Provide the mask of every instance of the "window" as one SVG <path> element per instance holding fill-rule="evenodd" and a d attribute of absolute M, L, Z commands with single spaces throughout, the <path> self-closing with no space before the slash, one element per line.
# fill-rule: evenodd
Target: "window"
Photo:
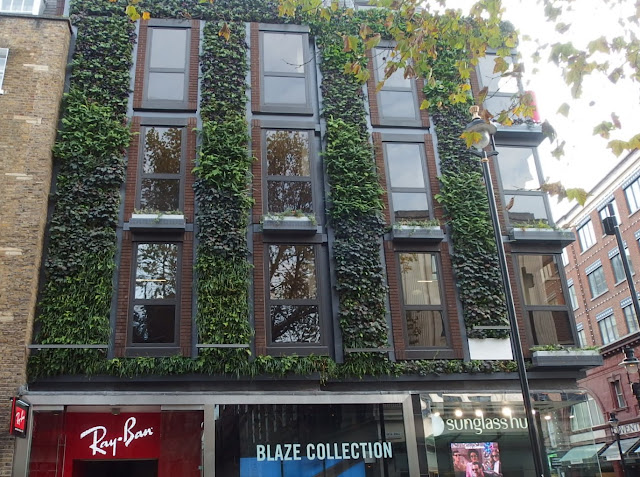
<path fill-rule="evenodd" d="M 509 56 L 502 58 L 498 58 L 497 55 L 489 53 L 484 57 L 478 59 L 478 74 L 482 87 L 487 87 L 488 93 L 484 103 L 485 109 L 489 110 L 491 114 L 496 115 L 503 110 L 510 108 L 513 101 L 513 96 L 520 91 L 520 89 L 516 75 L 503 76 L 504 73 L 494 72 L 496 65 L 496 58 L 500 62 L 505 62 L 508 68 L 506 72 L 513 71 L 513 58 Z"/>
<path fill-rule="evenodd" d="M 141 147 L 136 204 L 136 208 L 143 211 L 166 212 L 183 210 L 183 179 L 185 166 L 184 161 L 185 138 L 186 128 L 179 127 L 142 126 L 140 135 Z"/>
<path fill-rule="evenodd" d="M 391 208 L 395 222 L 418 220 L 425 220 L 430 218 L 428 201 L 427 178 L 424 144 L 420 143 L 406 143 L 384 142 L 384 153 L 389 183 Z"/>
<path fill-rule="evenodd" d="M 311 108 L 309 80 L 309 72 L 312 67 L 309 63 L 311 57 L 308 44 L 308 37 L 307 33 L 275 31 L 262 31 L 260 36 L 261 68 L 261 100 L 264 111 L 277 112 L 311 112 Z"/>
<path fill-rule="evenodd" d="M 129 341 L 131 345 L 169 345 L 177 343 L 177 320 L 178 312 L 180 280 L 178 272 L 179 266 L 180 245 L 176 243 L 149 243 L 135 243 L 135 250 L 133 295 L 130 326 Z"/>
<path fill-rule="evenodd" d="M 592 223 L 590 219 L 589 221 L 577 229 L 580 246 L 582 252 L 586 251 L 596 243 L 595 235 Z"/>
<path fill-rule="evenodd" d="M 567 248 L 564 248 L 561 255 L 562 259 L 563 266 L 565 266 L 566 267 L 569 263 L 569 258 L 567 250 Z"/>
<path fill-rule="evenodd" d="M 587 277 L 590 289 L 592 299 L 604 293 L 608 290 L 602 266 L 601 265 L 589 272 L 587 272 Z"/>
<path fill-rule="evenodd" d="M 624 190 L 628 205 L 630 214 L 632 214 L 637 211 L 640 207 L 640 178 L 638 178 L 628 186 Z"/>
<path fill-rule="evenodd" d="M 520 284 L 526 313 L 534 345 L 560 344 L 573 345 L 574 341 L 572 326 L 564 296 L 562 284 L 556 261 L 556 255 L 546 255 L 521 254 L 517 255 Z"/>
<path fill-rule="evenodd" d="M 297 245 L 271 244 L 267 246 L 268 262 L 268 307 L 270 319 L 270 335 L 271 343 L 277 345 L 319 345 L 325 341 L 322 326 L 316 268 L 316 257 L 317 251 L 315 245 Z"/>
<path fill-rule="evenodd" d="M 586 335 L 584 329 L 579 329 L 577 333 L 578 333 L 578 343 L 581 348 L 583 348 L 587 346 Z"/>
<path fill-rule="evenodd" d="M 571 431 L 577 431 L 587 429 L 591 430 L 591 428 L 604 424 L 603 415 L 593 397 L 589 396 L 588 395 L 587 400 L 573 405 L 571 409 L 571 413 L 570 417 L 571 421 Z"/>
<path fill-rule="evenodd" d="M 611 382 L 612 391 L 614 399 L 614 405 L 616 409 L 626 408 L 627 407 L 622 388 L 620 380 L 617 379 Z"/>
<path fill-rule="evenodd" d="M 189 55 L 191 39 L 190 23 L 176 20 L 165 21 L 159 26 L 150 25 L 148 29 L 148 35 L 145 70 L 145 83 L 143 95 L 143 103 L 145 108 L 162 109 L 186 109 L 188 102 L 189 78 Z"/>
<path fill-rule="evenodd" d="M 404 77 L 405 68 L 397 68 L 386 80 L 381 89 L 377 94 L 380 119 L 382 124 L 407 125 L 420 125 L 420 118 L 415 83 L 413 79 Z M 376 84 L 384 79 L 389 61 L 393 59 L 393 50 L 389 48 L 377 48 L 373 52 L 374 77 Z"/>
<path fill-rule="evenodd" d="M 619 335 L 616 322 L 615 317 L 612 310 L 610 310 L 602 314 L 603 316 L 599 318 L 597 316 L 600 331 L 602 339 L 603 345 L 610 343 L 618 339 Z"/>
<path fill-rule="evenodd" d="M 572 308 L 572 310 L 576 310 L 580 307 L 579 306 L 575 290 L 575 287 L 573 283 L 568 284 L 568 291 Z"/>
<path fill-rule="evenodd" d="M 413 252 L 398 254 L 400 269 L 406 331 L 409 347 L 447 347 L 447 341 L 443 317 L 443 307 L 441 294 L 440 277 L 437 255 L 432 253 Z"/>
<path fill-rule="evenodd" d="M 609 211 L 609 209 L 608 204 L 612 205 L 613 209 L 613 215 L 616 219 L 616 221 L 619 225 L 621 223 L 620 218 L 620 216 L 615 199 L 610 200 L 607 204 L 599 210 L 599 215 L 602 222 L 605 218 L 610 216 Z"/>
<path fill-rule="evenodd" d="M 305 213 L 313 213 L 314 209 L 312 178 L 312 157 L 310 147 L 310 142 L 313 138 L 311 131 L 281 130 L 265 130 L 264 135 L 266 146 L 266 193 L 267 213 L 280 213 L 290 211 L 297 211 Z"/>
<path fill-rule="evenodd" d="M 2 87 L 4 76 L 6 70 L 6 66 L 8 57 L 9 49 L 7 48 L 0 48 L 0 94 L 4 94 Z"/>
<path fill-rule="evenodd" d="M 0 0 L 0 13 L 20 13 L 37 15 L 41 14 L 44 8 L 44 2 L 37 0 Z"/>
<path fill-rule="evenodd" d="M 614 274 L 616 284 L 621 282 L 625 280 L 626 276 L 623 265 L 621 256 L 617 247 L 615 250 L 615 254 L 610 254 L 610 259 Z M 625 248 L 625 252 L 630 268 L 632 274 L 634 274 L 633 266 L 630 257 L 629 253 L 628 248 Z"/>
<path fill-rule="evenodd" d="M 624 300 L 621 304 L 627 327 L 629 333 L 632 333 L 638 331 L 638 322 L 633 305 L 630 298 Z"/>

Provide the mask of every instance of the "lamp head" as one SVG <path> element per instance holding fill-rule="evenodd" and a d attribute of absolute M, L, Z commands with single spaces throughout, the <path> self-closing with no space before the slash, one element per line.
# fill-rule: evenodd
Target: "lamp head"
<path fill-rule="evenodd" d="M 618 433 L 617 432 L 619 425 L 619 419 L 616 417 L 616 413 L 612 412 L 609 413 L 610 417 L 608 422 L 611 428 L 614 433 Z"/>
<path fill-rule="evenodd" d="M 489 122 L 481 118 L 479 114 L 480 107 L 476 105 L 469 108 L 469 112 L 473 114 L 471 122 L 465 127 L 465 132 L 473 132 L 481 134 L 481 139 L 472 146 L 478 150 L 482 150 L 490 144 L 491 136 L 497 132 L 497 128 Z"/>
<path fill-rule="evenodd" d="M 633 348 L 627 347 L 624 350 L 625 357 L 619 366 L 624 366 L 628 374 L 636 374 L 639 372 L 640 360 L 635 357 Z"/>

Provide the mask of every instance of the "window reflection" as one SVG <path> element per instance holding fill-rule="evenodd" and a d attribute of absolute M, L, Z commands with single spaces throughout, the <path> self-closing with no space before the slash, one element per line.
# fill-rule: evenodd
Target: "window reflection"
<path fill-rule="evenodd" d="M 278 305 L 270 307 L 272 330 L 272 341 L 276 343 L 320 343 L 320 327 L 317 306 Z"/>
<path fill-rule="evenodd" d="M 530 305 L 565 305 L 565 300 L 562 290 L 561 281 L 555 260 L 552 255 L 519 255 L 518 260 L 523 288 L 525 304 Z"/>
<path fill-rule="evenodd" d="M 263 104 L 276 105 L 306 107 L 309 101 L 307 90 L 307 80 L 306 76 L 308 71 L 305 58 L 305 43 L 307 39 L 306 34 L 294 33 L 262 32 L 261 68 L 263 89 L 262 90 L 262 100 Z"/>
<path fill-rule="evenodd" d="M 391 206 L 393 210 L 395 220 L 402 222 L 402 219 L 429 219 L 429 210 L 424 169 L 423 145 L 419 143 L 398 143 L 386 142 L 384 146 L 385 158 L 387 165 L 391 194 Z"/>
<path fill-rule="evenodd" d="M 133 309 L 133 334 L 132 339 L 133 343 L 173 343 L 175 340 L 175 305 L 135 305 Z"/>
<path fill-rule="evenodd" d="M 144 299 L 162 299 L 175 297 L 176 289 L 176 283 L 178 248 L 177 244 L 159 243 L 140 243 L 137 248 L 135 298 Z"/>
<path fill-rule="evenodd" d="M 415 119 L 417 115 L 416 112 L 417 110 L 414 97 L 413 92 L 393 91 L 386 91 L 382 90 L 379 94 L 381 111 L 384 118 L 401 119 Z"/>
<path fill-rule="evenodd" d="M 526 226 L 529 223 L 535 223 L 537 222 L 548 223 L 549 219 L 545 205 L 543 195 L 537 195 L 511 194 L 505 194 L 505 203 L 510 205 L 508 212 L 509 221 L 513 224 Z"/>
<path fill-rule="evenodd" d="M 146 88 L 145 99 L 151 101 L 170 101 L 180 103 L 186 100 L 185 92 L 188 76 L 188 52 L 190 31 L 186 28 L 159 28 L 155 27 L 149 29 L 149 42 L 148 59 L 146 67 Z"/>
<path fill-rule="evenodd" d="M 264 71 L 269 72 L 296 73 L 304 73 L 305 67 L 303 48 L 303 36 L 299 34 L 266 32 L 263 35 L 263 49 Z"/>
<path fill-rule="evenodd" d="M 169 29 L 163 28 L 151 28 L 151 40 L 149 66 L 152 68 L 174 68 L 183 69 L 186 65 L 187 30 L 173 28 Z"/>
<path fill-rule="evenodd" d="M 530 148 L 502 147 L 498 147 L 499 155 L 497 157 L 502 185 L 505 190 L 534 190 L 539 189 L 540 185 L 533 150 Z"/>
<path fill-rule="evenodd" d="M 179 210 L 181 194 L 182 142 L 183 128 L 167 127 L 146 127 L 142 136 L 143 148 L 139 197 L 138 208 L 163 212 Z"/>

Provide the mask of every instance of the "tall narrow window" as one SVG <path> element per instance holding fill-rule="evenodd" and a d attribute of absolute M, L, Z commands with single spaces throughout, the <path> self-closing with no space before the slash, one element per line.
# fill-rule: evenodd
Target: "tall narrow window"
<path fill-rule="evenodd" d="M 613 215 L 616 219 L 616 221 L 619 225 L 621 222 L 620 215 L 618 211 L 617 205 L 615 199 L 612 199 L 603 207 L 599 210 L 599 215 L 602 222 L 605 218 L 610 216 L 608 204 L 612 205 L 613 209 Z"/>
<path fill-rule="evenodd" d="M 621 304 L 627 327 L 628 332 L 631 333 L 638 331 L 638 322 L 633 305 L 630 297 L 621 302 Z"/>
<path fill-rule="evenodd" d="M 149 211 L 162 212 L 181 210 L 183 205 L 183 178 L 184 170 L 183 149 L 185 128 L 176 127 L 143 127 L 141 133 L 141 150 L 139 182 L 136 208 Z"/>
<path fill-rule="evenodd" d="M 130 327 L 130 345 L 168 345 L 177 343 L 177 314 L 179 287 L 179 257 L 180 245 L 175 243 L 136 243 L 135 249 L 133 297 L 132 304 Z"/>
<path fill-rule="evenodd" d="M 267 213 L 280 213 L 290 211 L 297 211 L 305 213 L 313 213 L 314 209 L 312 187 L 310 144 L 311 133 L 307 131 L 279 130 L 266 130 L 265 134 L 266 146 L 266 166 L 267 172 L 266 179 Z"/>
<path fill-rule="evenodd" d="M 602 266 L 601 265 L 587 272 L 587 277 L 590 289 L 592 299 L 604 293 L 608 290 L 604 273 Z"/>
<path fill-rule="evenodd" d="M 443 317 L 443 308 L 437 254 L 412 252 L 414 253 L 398 253 L 402 287 L 405 324 L 409 347 L 447 347 L 447 341 Z"/>
<path fill-rule="evenodd" d="M 581 328 L 579 329 L 578 330 L 578 342 L 579 346 L 583 348 L 587 346 L 585 330 Z"/>
<path fill-rule="evenodd" d="M 570 284 L 568 284 L 568 289 L 571 305 L 573 310 L 575 310 L 579 308 L 579 306 L 575 290 L 575 286 L 574 286 L 573 282 Z"/>
<path fill-rule="evenodd" d="M 612 392 L 614 399 L 614 406 L 618 409 L 626 408 L 627 407 L 623 392 L 621 383 L 618 378 L 611 383 L 612 388 Z"/>
<path fill-rule="evenodd" d="M 616 248 L 613 253 L 610 254 L 610 259 L 614 274 L 614 277 L 616 284 L 621 282 L 625 280 L 626 276 L 623 263 L 621 254 L 619 253 L 619 249 Z M 629 265 L 631 273 L 634 274 L 633 265 L 630 259 L 628 248 L 625 248 L 625 252 Z"/>
<path fill-rule="evenodd" d="M 271 344 L 322 344 L 323 338 L 319 306 L 318 283 L 316 273 L 316 250 L 314 245 L 290 245 L 274 244 L 268 246 L 268 307 L 270 319 L 270 328 Z"/>
<path fill-rule="evenodd" d="M 596 316 L 598 322 L 598 326 L 601 334 L 603 346 L 617 340 L 619 338 L 619 334 L 614 314 L 612 309 L 610 309 Z"/>
<path fill-rule="evenodd" d="M 484 103 L 485 108 L 493 115 L 497 115 L 503 110 L 509 109 L 513 102 L 514 95 L 520 91 L 516 74 L 504 75 L 500 71 L 496 71 L 496 66 L 507 66 L 507 72 L 513 73 L 513 58 L 509 56 L 499 58 L 494 54 L 488 54 L 484 57 L 478 59 L 478 75 L 480 80 L 481 86 L 487 88 L 487 96 Z"/>
<path fill-rule="evenodd" d="M 4 91 L 2 90 L 2 86 L 8 57 L 9 49 L 7 48 L 0 48 L 0 94 L 4 94 Z"/>
<path fill-rule="evenodd" d="M 579 242 L 582 253 L 593 246 L 596 242 L 595 235 L 592 222 L 590 220 L 577 229 Z"/>
<path fill-rule="evenodd" d="M 405 78 L 405 72 L 404 68 L 397 68 L 386 80 L 380 91 L 377 93 L 380 118 L 383 124 L 411 125 L 420 121 L 415 84 L 414 80 L 410 78 Z M 374 77 L 377 83 L 384 80 L 389 63 L 393 58 L 393 50 L 386 48 L 378 48 L 373 51 L 374 61 Z"/>
<path fill-rule="evenodd" d="M 384 142 L 384 151 L 389 180 L 391 205 L 395 222 L 405 222 L 415 220 L 430 219 L 429 210 L 424 146 L 419 143 L 404 143 Z"/>
<path fill-rule="evenodd" d="M 634 181 L 624 189 L 625 194 L 627 202 L 629 209 L 629 213 L 632 214 L 637 211 L 640 207 L 640 178 Z"/>

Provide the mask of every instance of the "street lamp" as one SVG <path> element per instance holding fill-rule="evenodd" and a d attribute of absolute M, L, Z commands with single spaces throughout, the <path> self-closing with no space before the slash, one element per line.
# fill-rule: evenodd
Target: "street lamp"
<path fill-rule="evenodd" d="M 635 357 L 633 348 L 627 346 L 624 349 L 625 358 L 623 360 L 619 365 L 624 367 L 628 374 L 629 381 L 631 384 L 632 391 L 637 401 L 640 406 L 640 383 L 636 382 L 631 382 L 632 375 L 637 375 L 639 372 L 640 360 Z"/>
<path fill-rule="evenodd" d="M 544 476 L 544 465 L 530 392 L 521 340 L 516 318 L 516 313 L 504 246 L 498 213 L 489 166 L 489 157 L 499 155 L 494 146 L 492 151 L 487 152 L 484 148 L 493 143 L 493 136 L 498 129 L 493 125 L 479 117 L 479 106 L 472 106 L 469 111 L 473 114 L 472 121 L 465 127 L 465 132 L 474 132 L 480 134 L 480 140 L 473 145 L 474 149 L 470 149 L 470 153 L 481 159 L 482 170 L 489 203 L 489 210 L 494 232 L 501 276 L 506 299 L 507 313 L 511 338 L 512 353 L 517 365 L 517 369 L 523 400 L 527 422 L 533 460 L 537 476 Z"/>
<path fill-rule="evenodd" d="M 609 412 L 610 417 L 608 422 L 611 428 L 612 433 L 616 441 L 620 456 L 623 476 L 626 477 L 626 466 L 624 458 L 620 441 L 619 428 L 619 421 L 616 416 L 615 412 Z"/>

